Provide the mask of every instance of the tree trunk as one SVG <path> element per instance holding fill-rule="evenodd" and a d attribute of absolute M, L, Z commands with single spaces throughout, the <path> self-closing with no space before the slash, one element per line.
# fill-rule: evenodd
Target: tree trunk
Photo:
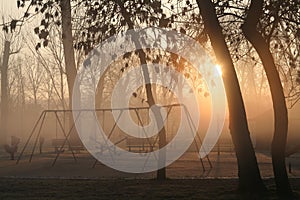
<path fill-rule="evenodd" d="M 143 74 L 146 84 L 146 89 L 147 101 L 149 105 L 149 107 L 152 107 L 156 122 L 158 127 L 162 127 L 158 134 L 158 139 L 159 137 L 158 143 L 159 149 L 161 149 L 166 145 L 166 134 L 165 127 L 160 123 L 163 123 L 163 119 L 159 109 L 161 109 L 159 107 L 155 107 L 155 100 L 154 100 L 151 86 L 150 81 L 149 72 L 147 66 L 146 57 L 145 52 L 141 49 L 142 50 L 138 50 L 140 60 L 142 67 Z M 165 180 L 166 178 L 166 168 L 164 167 L 157 171 L 157 179 L 160 180 Z M 159 162 L 161 162 L 165 163 L 166 157 L 166 152 L 162 152 L 162 150 L 161 150 L 159 154 Z M 135 45 L 138 46 L 138 44 Z"/>
<path fill-rule="evenodd" d="M 265 191 L 266 189 L 262 181 L 258 167 L 257 161 L 250 137 L 244 104 L 241 93 L 239 84 L 231 56 L 222 33 L 222 29 L 217 18 L 213 3 L 209 0 L 197 0 L 206 30 L 210 39 L 212 46 L 219 63 L 223 66 L 223 79 L 228 103 L 229 113 L 229 127 L 235 149 L 238 164 L 239 190 L 242 192 L 253 194 L 258 194 Z"/>
<path fill-rule="evenodd" d="M 163 123 L 163 119 L 159 109 L 161 108 L 155 106 L 155 102 L 150 82 L 150 78 L 148 68 L 147 69 L 146 55 L 143 49 L 140 49 L 141 45 L 137 38 L 134 38 L 134 41 L 133 41 L 135 45 L 138 50 L 137 50 L 142 68 L 143 75 L 145 82 L 147 100 L 149 107 L 152 107 L 152 110 L 154 114 L 156 122 L 158 127 L 162 127 L 158 134 L 159 149 L 161 149 L 166 145 L 166 134 L 165 127 L 160 123 Z M 129 28 L 130 29 L 134 29 L 134 25 L 131 19 L 130 20 L 130 15 L 126 10 L 120 2 L 119 4 L 118 4 L 121 10 L 122 15 L 124 18 Z M 166 168 L 164 167 L 157 171 L 157 180 L 165 180 L 166 178 Z M 158 162 L 163 163 L 167 162 L 166 161 L 166 152 L 163 150 L 161 150 L 159 154 Z"/>
<path fill-rule="evenodd" d="M 62 40 L 63 44 L 64 56 L 66 72 L 68 88 L 69 96 L 69 109 L 72 109 L 72 100 L 73 88 L 77 72 L 75 62 L 72 31 L 72 26 L 71 9 L 70 0 L 61 0 L 60 6 L 61 10 L 62 30 Z M 72 132 L 70 136 L 70 140 L 74 143 L 76 144 L 81 143 L 77 133 L 74 127 Z M 72 112 L 69 117 L 69 128 L 72 128 L 71 127 L 74 122 Z"/>
<path fill-rule="evenodd" d="M 6 144 L 8 143 L 7 138 L 7 128 L 8 108 L 8 79 L 7 75 L 9 58 L 10 54 L 10 45 L 11 43 L 9 41 L 5 40 L 3 58 L 3 62 L 1 68 L 1 137 L 2 135 L 1 140 L 2 145 Z"/>
<path fill-rule="evenodd" d="M 262 14 L 263 4 L 263 0 L 252 0 L 248 14 L 245 22 L 242 27 L 243 32 L 246 38 L 253 46 L 256 50 L 261 60 L 264 67 L 269 84 L 273 103 L 274 117 L 275 118 L 274 123 L 274 134 L 272 144 L 272 160 L 273 168 L 278 195 L 286 197 L 292 197 L 292 191 L 289 182 L 286 169 L 285 158 L 286 143 L 287 139 L 288 123 L 288 114 L 283 89 L 279 75 L 279 74 L 275 65 L 273 57 L 270 51 L 267 43 L 262 36 L 256 29 L 259 19 Z"/>

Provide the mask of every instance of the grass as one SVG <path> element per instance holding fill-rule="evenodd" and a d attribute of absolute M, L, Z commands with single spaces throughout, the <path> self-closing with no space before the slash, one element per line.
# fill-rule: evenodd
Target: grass
<path fill-rule="evenodd" d="M 215 199 L 245 199 L 238 195 L 235 190 L 238 183 L 236 179 L 176 179 L 163 181 L 159 181 L 146 179 L 134 179 L 130 180 L 122 179 L 111 179 L 107 180 L 99 179 L 30 179 L 3 178 L 0 181 L 0 199 L 6 200 L 13 199 L 83 199 L 87 200 L 94 199 L 108 200 L 109 199 L 124 199 L 128 200 L 147 199 Z M 269 190 L 269 193 L 266 199 L 277 199 L 274 182 L 274 179 L 266 179 L 265 183 Z M 291 183 L 294 189 L 295 193 L 299 194 L 300 190 L 300 179 L 291 179 Z"/>

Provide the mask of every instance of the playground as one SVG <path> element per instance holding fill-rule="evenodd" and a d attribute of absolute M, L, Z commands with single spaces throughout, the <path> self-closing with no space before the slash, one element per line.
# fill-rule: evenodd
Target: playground
<path fill-rule="evenodd" d="M 71 135 L 75 129 L 75 122 L 68 124 L 71 110 L 44 110 L 40 115 L 35 122 L 26 137 L 18 141 L 18 150 L 13 157 L 9 156 L 6 152 L 1 152 L 0 163 L 0 176 L 5 177 L 28 178 L 61 178 L 72 179 L 76 178 L 91 179 L 117 179 L 121 178 L 140 179 L 152 179 L 156 177 L 156 172 L 144 173 L 124 173 L 107 166 L 96 159 L 85 147 L 82 143 L 74 145 L 71 141 Z M 167 141 L 170 142 L 174 137 L 178 128 L 178 121 L 186 117 L 188 124 L 186 133 L 192 132 L 196 132 L 193 142 L 188 149 L 179 159 L 167 166 L 167 177 L 173 179 L 206 178 L 204 179 L 233 178 L 237 178 L 237 164 L 233 145 L 230 139 L 221 136 L 212 150 L 202 159 L 199 158 L 199 149 L 202 144 L 203 135 L 198 131 L 192 128 L 194 125 L 190 118 L 189 112 L 179 104 L 172 104 L 164 107 L 166 111 L 166 117 L 164 123 L 167 134 Z M 121 154 L 115 150 L 115 146 L 127 151 L 137 154 L 142 159 L 147 157 L 148 153 L 158 149 L 158 140 L 157 136 L 146 138 L 135 138 L 128 135 L 124 134 L 117 124 L 122 118 L 122 114 L 128 111 L 134 120 L 142 129 L 146 133 L 145 128 L 149 122 L 149 107 L 135 107 L 137 108 L 82 110 L 76 113 L 74 121 L 76 122 L 79 116 L 91 113 L 95 115 L 106 134 L 108 139 L 112 141 L 114 145 L 106 149 L 100 148 L 102 152 L 109 151 L 113 155 Z M 264 178 L 273 178 L 270 151 L 263 149 L 256 149 L 256 154 L 261 173 Z M 293 153 L 287 157 L 286 161 L 289 177 L 294 178 L 300 178 L 300 153 Z M 119 157 L 117 159 L 123 159 L 121 162 L 125 167 L 130 165 L 126 159 Z M 118 111 L 118 118 L 113 120 L 112 112 Z M 169 147 L 169 151 L 176 150 L 176 145 Z M 206 125 L 201 124 L 205 131 Z M 176 116 L 181 113 L 181 119 Z M 12 142 L 16 140 L 13 136 Z"/>
<path fill-rule="evenodd" d="M 166 167 L 167 181 L 154 181 L 157 172 L 139 173 L 127 173 L 115 170 L 98 161 L 82 144 L 76 146 L 71 142 L 70 137 L 76 125 L 67 123 L 70 110 L 44 110 L 37 119 L 26 138 L 19 140 L 12 138 L 18 142 L 19 147 L 12 160 L 10 155 L 5 152 L 1 152 L 0 163 L 0 173 L 1 199 L 23 199 L 25 195 L 29 200 L 38 197 L 42 199 L 78 199 L 82 198 L 91 199 L 97 198 L 106 199 L 122 199 L 126 198 L 135 199 L 146 198 L 164 199 L 168 198 L 197 199 L 240 199 L 233 190 L 237 185 L 237 165 L 234 147 L 230 140 L 221 137 L 210 153 L 205 158 L 199 159 L 199 148 L 202 144 L 202 134 L 197 132 L 195 139 L 188 150 L 177 160 Z M 112 120 L 111 109 L 101 109 L 95 111 L 100 124 L 104 129 L 108 137 L 117 146 L 127 151 L 135 153 L 141 158 L 145 158 L 148 152 L 156 150 L 158 146 L 156 137 L 144 138 L 137 139 L 124 134 L 115 123 L 119 122 L 109 123 L 103 123 Z M 261 174 L 270 192 L 271 199 L 276 199 L 271 157 L 269 151 L 261 149 L 256 149 L 256 154 Z M 292 153 L 286 160 L 288 174 L 295 192 L 300 194 L 300 153 Z M 176 129 L 176 122 L 178 113 L 176 109 L 181 105 L 172 105 L 166 108 L 167 112 L 165 126 L 168 132 L 168 141 L 173 140 Z M 129 110 L 136 123 L 143 128 L 150 120 L 142 116 L 148 116 L 144 107 Z M 114 154 L 119 154 L 112 148 L 102 151 L 110 151 Z M 125 158 L 121 163 L 125 166 L 130 164 Z M 90 112 L 86 110 L 79 113 Z M 153 191 L 149 197 L 149 191 Z M 122 110 L 117 110 L 122 114 Z"/>

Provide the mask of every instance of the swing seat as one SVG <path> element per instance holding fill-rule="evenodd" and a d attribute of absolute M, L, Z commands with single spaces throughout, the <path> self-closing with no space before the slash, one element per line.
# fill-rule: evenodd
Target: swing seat
<path fill-rule="evenodd" d="M 127 138 L 126 141 L 126 145 L 128 149 L 128 151 L 133 152 L 139 153 L 144 152 L 149 152 L 153 151 L 156 147 L 155 141 L 154 138 Z"/>

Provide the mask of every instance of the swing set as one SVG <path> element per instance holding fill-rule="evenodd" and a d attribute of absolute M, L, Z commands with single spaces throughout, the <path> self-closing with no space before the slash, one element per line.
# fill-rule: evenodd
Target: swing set
<path fill-rule="evenodd" d="M 70 151 L 75 162 L 77 162 L 77 158 L 76 153 L 84 149 L 83 145 L 75 145 L 71 143 L 70 138 L 71 133 L 75 130 L 75 124 L 82 113 L 89 112 L 99 113 L 102 114 L 102 122 L 103 130 L 105 130 L 105 117 L 106 113 L 112 114 L 112 111 L 119 111 L 119 116 L 109 128 L 107 140 L 110 140 L 116 131 L 117 125 L 121 116 L 125 110 L 129 111 L 133 111 L 137 119 L 137 123 L 145 132 L 144 127 L 149 121 L 149 116 L 147 113 L 148 118 L 143 122 L 140 112 L 144 111 L 149 112 L 150 107 L 131 107 L 127 108 L 87 109 L 76 110 L 76 115 L 72 124 L 67 129 L 65 125 L 65 119 L 67 114 L 72 116 L 72 110 L 46 110 L 42 111 L 29 136 L 17 159 L 17 164 L 19 163 L 26 149 L 29 148 L 29 144 L 33 139 L 33 144 L 29 158 L 29 162 L 31 162 L 37 148 L 38 141 L 42 136 L 42 130 L 45 125 L 46 117 L 53 114 L 55 118 L 56 129 L 55 139 L 52 140 L 52 145 L 55 149 L 56 155 L 52 163 L 53 167 L 60 155 L 65 152 L 65 146 Z M 102 151 L 110 150 L 114 152 L 115 146 L 124 142 L 127 150 L 136 153 L 140 153 L 142 156 L 148 154 L 146 153 L 158 149 L 158 135 L 148 138 L 137 138 L 126 135 L 126 136 L 113 142 L 113 147 L 103 148 Z M 164 122 L 167 134 L 168 133 L 169 123 L 169 115 L 172 109 L 176 107 L 183 108 L 187 120 L 189 125 L 190 131 L 196 133 L 196 136 L 201 146 L 202 141 L 194 123 L 193 122 L 191 116 L 186 107 L 182 104 L 171 104 L 162 106 L 168 111 Z M 197 152 L 199 152 L 199 146 L 195 137 L 194 142 Z M 204 172 L 206 170 L 202 158 L 199 158 Z M 58 138 L 58 126 L 62 134 L 64 138 Z M 209 164 L 210 168 L 212 168 L 212 164 L 207 154 L 206 158 Z M 92 167 L 94 168 L 98 162 L 96 158 Z M 63 120 L 58 116 L 63 113 Z"/>

